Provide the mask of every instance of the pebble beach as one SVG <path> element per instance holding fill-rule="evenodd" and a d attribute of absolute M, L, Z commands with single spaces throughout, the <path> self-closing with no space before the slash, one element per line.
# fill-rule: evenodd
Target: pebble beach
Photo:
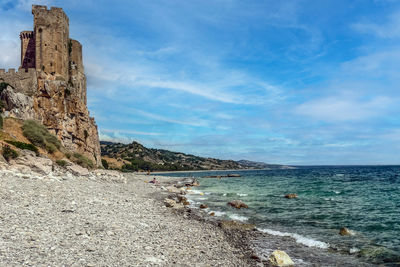
<path fill-rule="evenodd" d="M 0 266 L 256 266 L 258 262 L 250 258 L 248 249 L 239 244 L 216 225 L 192 218 L 185 211 L 167 208 L 162 201 L 169 194 L 161 186 L 172 178 L 158 177 L 161 185 L 156 186 L 147 183 L 151 178 L 145 175 L 131 174 L 124 174 L 102 170 L 91 172 L 84 176 L 78 176 L 61 170 L 42 175 L 4 168 L 0 172 Z"/>

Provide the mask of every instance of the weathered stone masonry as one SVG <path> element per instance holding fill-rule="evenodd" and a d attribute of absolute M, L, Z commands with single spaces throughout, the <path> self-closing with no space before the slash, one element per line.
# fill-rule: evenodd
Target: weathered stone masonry
<path fill-rule="evenodd" d="M 21 64 L 18 70 L 13 69 L 5 70 L 0 68 L 0 82 L 5 82 L 12 85 L 1 93 L 1 98 L 6 104 L 6 109 L 11 116 L 23 119 L 32 118 L 37 119 L 62 140 L 64 146 L 68 149 L 82 153 L 101 165 L 100 150 L 97 127 L 93 118 L 89 116 L 89 112 L 87 108 L 86 79 L 84 71 L 82 56 L 82 45 L 77 41 L 69 38 L 69 19 L 61 8 L 51 7 L 49 10 L 46 6 L 32 5 L 32 12 L 34 19 L 34 26 L 33 31 L 24 31 L 20 32 L 21 46 Z"/>

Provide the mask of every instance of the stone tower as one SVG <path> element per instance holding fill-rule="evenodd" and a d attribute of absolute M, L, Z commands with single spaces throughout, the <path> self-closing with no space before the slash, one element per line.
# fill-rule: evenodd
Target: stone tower
<path fill-rule="evenodd" d="M 36 67 L 35 60 L 35 55 L 36 47 L 34 35 L 33 31 L 24 31 L 20 33 L 21 45 L 21 67 L 25 69 L 34 68 Z"/>
<path fill-rule="evenodd" d="M 52 7 L 48 11 L 46 6 L 42 6 L 34 5 L 32 8 L 32 13 L 34 16 L 34 26 L 35 46 L 36 54 L 35 59 L 36 69 L 44 71 L 53 75 L 60 76 L 66 80 L 68 80 L 68 72 L 69 56 L 71 48 L 69 44 L 69 19 L 61 8 Z"/>

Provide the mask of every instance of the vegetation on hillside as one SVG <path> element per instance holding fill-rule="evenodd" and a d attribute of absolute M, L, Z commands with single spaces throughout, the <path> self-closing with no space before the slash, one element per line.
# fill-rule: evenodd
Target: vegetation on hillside
<path fill-rule="evenodd" d="M 11 159 L 16 158 L 17 158 L 19 154 L 18 153 L 18 152 L 13 149 L 8 145 L 4 145 L 3 147 L 2 154 L 4 158 L 8 161 Z"/>
<path fill-rule="evenodd" d="M 89 169 L 94 168 L 94 164 L 90 159 L 83 155 L 78 153 L 74 153 L 72 157 L 70 159 L 74 162 L 82 166 L 82 167 L 89 168 Z"/>
<path fill-rule="evenodd" d="M 13 118 L 6 118 L 5 122 L 6 129 L 0 130 L 0 140 L 13 146 L 3 145 L 3 152 L 7 160 L 18 156 L 18 152 L 12 148 L 17 148 L 23 150 L 30 150 L 39 155 L 45 151 L 38 149 L 41 148 L 48 152 L 47 155 L 56 162 L 59 166 L 64 167 L 68 166 L 68 161 L 64 158 L 68 158 L 70 161 L 87 168 L 94 168 L 95 166 L 92 160 L 81 154 L 70 152 L 62 146 L 61 141 L 54 135 L 49 132 L 46 127 L 33 120 L 27 120 L 25 121 Z M 28 139 L 28 142 L 22 142 L 24 140 Z M 20 139 L 23 135 L 26 138 Z"/>
<path fill-rule="evenodd" d="M 242 164 L 239 162 L 231 160 L 223 160 L 211 158 L 207 158 L 176 152 L 160 149 L 153 149 L 147 148 L 137 142 L 133 142 L 130 144 L 126 144 L 107 142 L 101 142 L 102 157 L 111 158 L 124 163 L 120 169 L 124 171 L 167 171 L 196 170 L 211 170 L 234 169 L 254 169 L 254 167 L 244 163 L 251 163 L 246 161 Z M 118 168 L 111 163 L 113 162 L 107 162 L 110 168 Z M 254 166 L 260 167 L 262 163 L 256 164 Z M 272 166 L 265 164 L 264 162 L 264 166 Z"/>
<path fill-rule="evenodd" d="M 18 141 L 6 140 L 6 142 L 20 149 L 23 149 L 30 150 L 36 153 L 36 155 L 39 155 L 39 151 L 37 147 L 35 145 L 22 142 Z"/>
<path fill-rule="evenodd" d="M 23 133 L 23 135 L 33 144 L 39 147 L 46 149 L 49 153 L 53 153 L 58 149 L 60 149 L 61 145 L 61 144 L 60 140 L 56 139 L 58 138 L 52 134 L 48 131 L 46 127 L 33 120 L 25 120 L 22 127 Z"/>

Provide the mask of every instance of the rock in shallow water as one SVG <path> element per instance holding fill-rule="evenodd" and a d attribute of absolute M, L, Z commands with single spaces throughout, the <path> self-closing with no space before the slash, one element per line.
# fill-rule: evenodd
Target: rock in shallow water
<path fill-rule="evenodd" d="M 341 227 L 339 234 L 343 236 L 348 235 L 353 235 L 352 231 L 345 227 L 343 227 L 342 229 Z"/>
<path fill-rule="evenodd" d="M 228 202 L 228 206 L 229 205 L 236 208 L 236 209 L 247 208 L 248 208 L 248 205 L 243 202 L 239 200 L 233 200 L 235 201 Z"/>

